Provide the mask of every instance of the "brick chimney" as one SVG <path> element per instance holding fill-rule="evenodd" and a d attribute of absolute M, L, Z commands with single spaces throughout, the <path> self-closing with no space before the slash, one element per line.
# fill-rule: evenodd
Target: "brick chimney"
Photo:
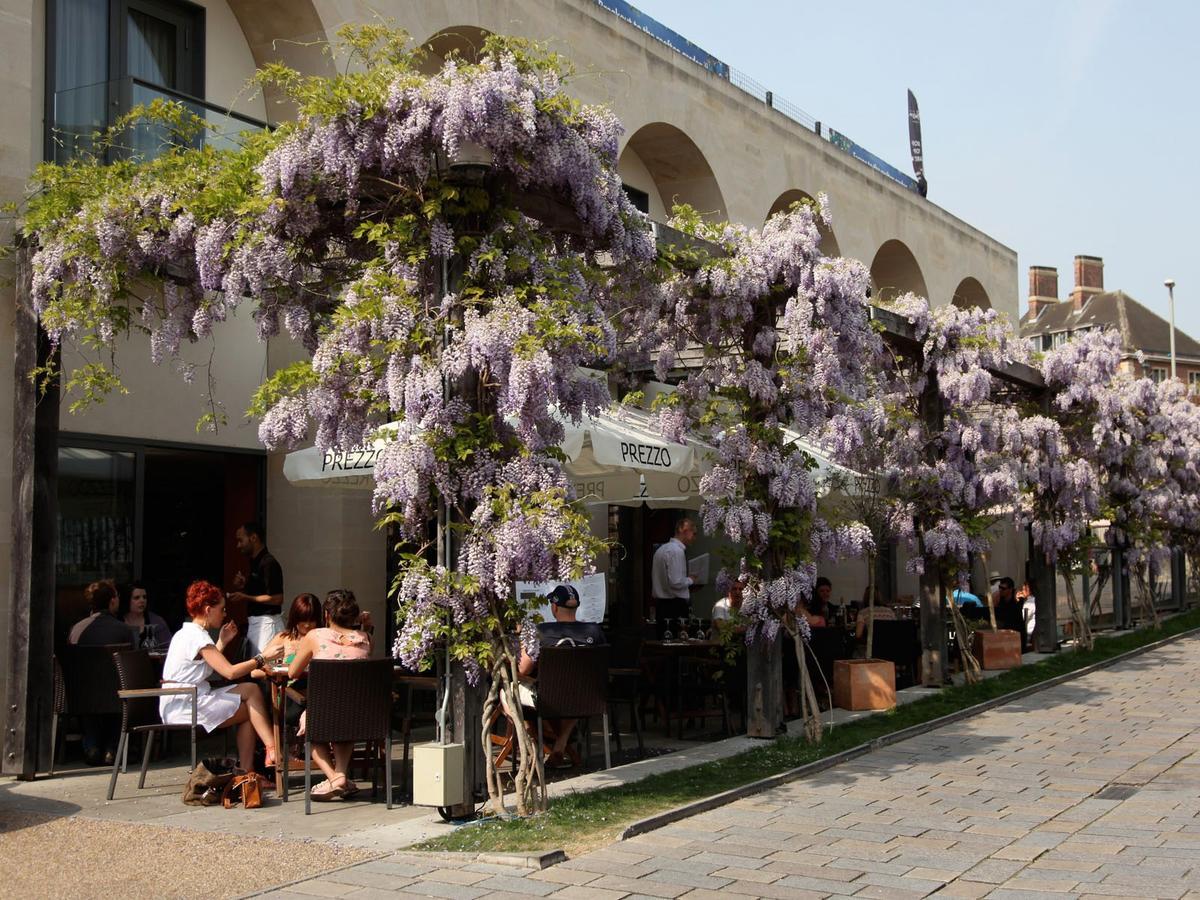
<path fill-rule="evenodd" d="M 1099 257 L 1077 255 L 1074 259 L 1074 280 L 1075 286 L 1070 294 L 1073 307 L 1076 311 L 1080 310 L 1091 296 L 1103 292 L 1104 288 L 1103 279 L 1103 259 Z"/>
<path fill-rule="evenodd" d="M 1029 274 L 1028 318 L 1032 321 L 1038 317 L 1042 310 L 1058 302 L 1058 273 L 1056 267 L 1036 266 L 1030 266 Z"/>

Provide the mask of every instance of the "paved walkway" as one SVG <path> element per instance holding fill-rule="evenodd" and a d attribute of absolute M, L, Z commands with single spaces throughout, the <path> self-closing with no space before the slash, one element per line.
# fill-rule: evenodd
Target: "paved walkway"
<path fill-rule="evenodd" d="M 1200 639 L 1191 638 L 937 731 L 881 750 L 815 776 L 537 872 L 409 853 L 356 866 L 275 892 L 272 897 L 420 895 L 458 898 L 532 896 L 595 898 L 756 896 L 778 898 L 941 896 L 971 898 L 1081 897 L 1200 898 Z"/>

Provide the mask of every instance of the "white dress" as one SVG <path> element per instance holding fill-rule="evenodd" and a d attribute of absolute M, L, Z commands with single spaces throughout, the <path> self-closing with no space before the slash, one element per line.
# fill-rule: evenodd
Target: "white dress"
<path fill-rule="evenodd" d="M 164 665 L 163 674 L 164 687 L 197 685 L 197 723 L 210 733 L 234 715 L 241 705 L 241 699 L 230 686 L 213 689 L 206 680 L 214 674 L 213 668 L 198 655 L 204 647 L 216 645 L 205 629 L 193 622 L 187 622 L 172 638 Z M 191 697 L 185 694 L 160 697 L 160 717 L 165 724 L 191 724 Z"/>

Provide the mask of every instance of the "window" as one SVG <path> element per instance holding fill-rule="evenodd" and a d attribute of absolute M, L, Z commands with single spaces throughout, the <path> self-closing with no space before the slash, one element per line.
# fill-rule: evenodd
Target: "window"
<path fill-rule="evenodd" d="M 202 98 L 204 93 L 204 8 L 178 0 L 51 0 L 47 5 L 46 156 L 59 162 L 90 149 L 92 133 L 108 126 L 118 114 L 164 95 L 161 89 Z M 157 147 L 157 136 L 134 134 L 135 150 L 143 144 Z"/>
<path fill-rule="evenodd" d="M 1192 395 L 1200 394 L 1200 371 L 1192 371 L 1188 373 L 1188 379 L 1189 393 L 1194 394 Z"/>
<path fill-rule="evenodd" d="M 1051 335 L 1052 341 L 1051 348 L 1057 348 L 1066 344 L 1070 336 L 1070 332 L 1066 331 L 1059 331 L 1061 332 L 1056 332 Z"/>
<path fill-rule="evenodd" d="M 632 205 L 641 212 L 648 215 L 650 210 L 649 205 L 649 193 L 630 186 L 626 184 L 622 184 L 623 188 Z"/>
<path fill-rule="evenodd" d="M 1145 371 L 1146 377 L 1150 378 L 1154 383 L 1159 384 L 1166 380 L 1167 372 L 1166 368 L 1146 366 Z"/>

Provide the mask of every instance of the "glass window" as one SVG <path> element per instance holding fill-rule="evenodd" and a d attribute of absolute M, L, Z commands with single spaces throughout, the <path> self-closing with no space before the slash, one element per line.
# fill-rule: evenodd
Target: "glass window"
<path fill-rule="evenodd" d="M 53 119 L 55 132 L 53 147 L 47 151 L 54 159 L 62 161 L 91 146 L 91 135 L 107 125 L 107 101 L 109 21 L 108 0 L 57 0 L 54 13 L 53 76 Z"/>
<path fill-rule="evenodd" d="M 1165 368 L 1155 367 L 1146 367 L 1146 376 L 1156 383 L 1162 383 L 1166 378 L 1167 371 Z"/>
<path fill-rule="evenodd" d="M 135 574 L 136 453 L 61 446 L 58 456 L 58 493 L 59 543 L 56 564 L 56 621 L 67 629 L 86 614 L 82 590 L 91 582 L 108 578 L 127 583 Z"/>
<path fill-rule="evenodd" d="M 1189 392 L 1193 394 L 1200 394 L 1200 371 L 1192 371 L 1188 373 L 1188 378 Z"/>
<path fill-rule="evenodd" d="M 1066 344 L 1070 336 L 1070 332 L 1064 331 L 1052 333 L 1052 347 L 1057 348 Z"/>
<path fill-rule="evenodd" d="M 177 74 L 178 30 L 176 25 L 137 9 L 130 8 L 128 12 L 127 31 L 127 74 L 173 90 L 178 87 Z"/>

